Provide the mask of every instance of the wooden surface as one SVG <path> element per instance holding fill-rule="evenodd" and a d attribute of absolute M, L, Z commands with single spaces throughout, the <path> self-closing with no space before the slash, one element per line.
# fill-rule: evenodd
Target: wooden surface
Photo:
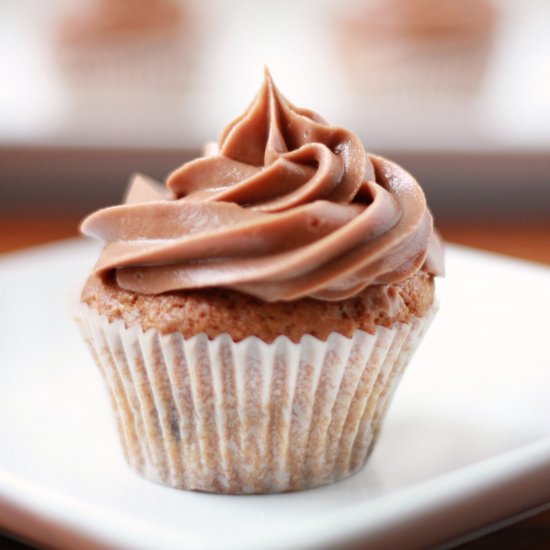
<path fill-rule="evenodd" d="M 458 223 L 450 224 L 440 223 L 439 228 L 444 238 L 448 241 L 543 263 L 550 265 L 550 222 L 533 225 Z M 0 253 L 12 251 L 78 235 L 77 229 L 81 216 L 77 214 L 60 218 L 35 218 L 27 220 L 20 218 L 0 218 Z M 550 548 L 550 509 L 459 547 L 465 550 L 546 550 Z M 29 547 L 0 536 L 0 547 L 21 550 Z"/>

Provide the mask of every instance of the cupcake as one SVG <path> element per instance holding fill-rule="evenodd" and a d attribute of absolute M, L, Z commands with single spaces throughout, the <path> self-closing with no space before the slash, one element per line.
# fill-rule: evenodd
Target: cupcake
<path fill-rule="evenodd" d="M 63 81 L 73 93 L 73 99 L 77 99 L 90 109 L 95 110 L 103 103 L 110 108 L 133 109 L 143 103 L 147 105 L 160 94 L 179 94 L 188 87 L 194 59 L 196 55 L 196 36 L 192 36 L 193 27 L 190 23 L 190 12 L 183 3 L 176 0 L 89 0 L 87 4 L 74 8 L 62 18 L 57 30 L 56 57 Z"/>
<path fill-rule="evenodd" d="M 487 64 L 494 35 L 495 12 L 489 0 L 372 0 L 358 11 L 342 20 L 338 39 L 349 74 L 357 88 L 362 91 L 403 96 L 419 94 L 471 95 L 480 87 Z"/>
<path fill-rule="evenodd" d="M 267 72 L 261 90 L 246 111 L 223 129 L 218 144 L 208 146 L 205 155 L 178 168 L 168 178 L 165 187 L 138 174 L 132 179 L 125 204 L 97 211 L 83 221 L 82 232 L 105 241 L 105 247 L 83 289 L 76 316 L 111 395 L 123 450 L 130 466 L 142 476 L 173 487 L 221 493 L 270 493 L 310 488 L 345 478 L 361 468 L 372 450 L 388 406 L 402 373 L 435 313 L 434 277 L 443 273 L 442 252 L 423 193 L 414 178 L 395 163 L 367 152 L 353 132 L 330 124 L 314 112 L 293 106 L 279 91 Z"/>

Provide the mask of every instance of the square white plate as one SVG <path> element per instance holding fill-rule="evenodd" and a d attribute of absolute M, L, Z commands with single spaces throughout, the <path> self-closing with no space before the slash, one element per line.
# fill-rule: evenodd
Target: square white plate
<path fill-rule="evenodd" d="M 210 549 L 329 548 L 359 541 L 371 548 L 410 548 L 437 544 L 550 501 L 550 366 L 549 339 L 550 269 L 540 266 L 452 246 L 447 251 L 448 276 L 437 285 L 441 309 L 399 388 L 378 445 L 365 469 L 348 480 L 318 489 L 291 494 L 263 496 L 223 496 L 172 490 L 144 480 L 132 473 L 123 460 L 102 381 L 69 315 L 69 301 L 99 253 L 97 245 L 77 239 L 2 257 L 0 267 L 0 528 L 35 542 L 58 548 L 129 548 L 133 549 L 190 548 Z"/>

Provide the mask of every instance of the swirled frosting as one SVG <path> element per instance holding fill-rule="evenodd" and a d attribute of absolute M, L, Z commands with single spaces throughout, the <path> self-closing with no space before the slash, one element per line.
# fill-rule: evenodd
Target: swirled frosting
<path fill-rule="evenodd" d="M 458 2 L 454 0 L 379 0 L 365 6 L 362 16 L 354 18 L 353 26 L 358 26 L 364 32 L 368 32 L 371 39 L 390 39 L 394 41 L 398 39 L 414 40 L 437 39 L 471 40 L 478 36 L 486 34 L 493 24 L 494 16 L 494 9 L 490 0 L 462 0 Z"/>
<path fill-rule="evenodd" d="M 422 269 L 436 276 L 443 273 L 442 253 L 422 191 L 413 177 L 393 162 L 367 153 L 358 137 L 344 128 L 330 125 L 313 111 L 296 107 L 283 97 L 267 72 L 262 87 L 248 109 L 224 129 L 217 145 L 207 146 L 205 156 L 183 165 L 169 176 L 166 189 L 142 176 L 134 176 L 125 204 L 97 211 L 83 222 L 82 231 L 107 243 L 94 271 L 99 276 L 115 269 L 118 285 L 125 289 L 147 295 L 186 289 L 219 287 L 237 290 L 267 301 L 292 300 L 307 296 L 323 300 L 343 300 L 370 285 L 383 285 L 403 281 Z"/>

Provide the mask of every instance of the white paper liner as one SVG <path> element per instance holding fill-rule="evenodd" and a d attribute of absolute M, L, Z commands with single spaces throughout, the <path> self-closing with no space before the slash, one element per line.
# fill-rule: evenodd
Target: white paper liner
<path fill-rule="evenodd" d="M 147 42 L 145 38 L 141 44 L 127 44 L 123 42 L 108 46 L 100 44 L 71 49 L 58 54 L 59 59 L 66 73 L 74 82 L 82 85 L 126 89 L 135 87 L 150 86 L 156 88 L 178 88 L 187 84 L 189 79 L 185 69 L 189 64 L 188 54 L 190 44 L 181 38 L 165 37 Z"/>
<path fill-rule="evenodd" d="M 346 62 L 349 66 L 349 72 L 354 84 L 359 90 L 389 96 L 393 102 L 397 99 L 415 98 L 418 94 L 454 96 L 464 97 L 476 94 L 482 85 L 492 46 L 492 35 L 488 35 L 470 42 L 442 43 L 437 46 L 428 42 L 415 44 L 401 43 L 379 45 L 377 48 L 358 48 L 350 51 Z"/>
<path fill-rule="evenodd" d="M 324 341 L 306 334 L 297 345 L 282 335 L 270 345 L 253 336 L 235 344 L 227 333 L 210 340 L 204 333 L 185 340 L 180 333 L 164 335 L 153 329 L 143 332 L 139 326 L 126 327 L 122 321 L 111 322 L 88 306 L 79 305 L 77 321 L 103 375 L 111 398 L 126 459 L 133 469 L 148 479 L 173 487 L 223 493 L 261 493 L 291 491 L 323 485 L 349 476 L 363 466 L 372 449 L 385 413 L 402 373 L 435 313 L 435 305 L 423 318 L 414 318 L 411 324 L 395 324 L 391 330 L 378 325 L 374 336 L 358 329 L 350 339 L 334 332 Z"/>
<path fill-rule="evenodd" d="M 142 39 L 140 43 L 117 43 L 109 45 L 93 44 L 79 47 L 58 49 L 56 58 L 59 75 L 68 93 L 67 98 L 73 110 L 77 110 L 80 117 L 84 116 L 90 125 L 96 123 L 107 115 L 112 118 L 113 111 L 119 123 L 127 120 L 129 124 L 135 122 L 136 118 L 147 121 L 151 119 L 153 127 L 158 118 L 168 120 L 181 108 L 182 98 L 194 85 L 197 75 L 197 56 L 189 53 L 194 51 L 189 32 L 178 36 L 169 36 L 161 38 Z"/>

